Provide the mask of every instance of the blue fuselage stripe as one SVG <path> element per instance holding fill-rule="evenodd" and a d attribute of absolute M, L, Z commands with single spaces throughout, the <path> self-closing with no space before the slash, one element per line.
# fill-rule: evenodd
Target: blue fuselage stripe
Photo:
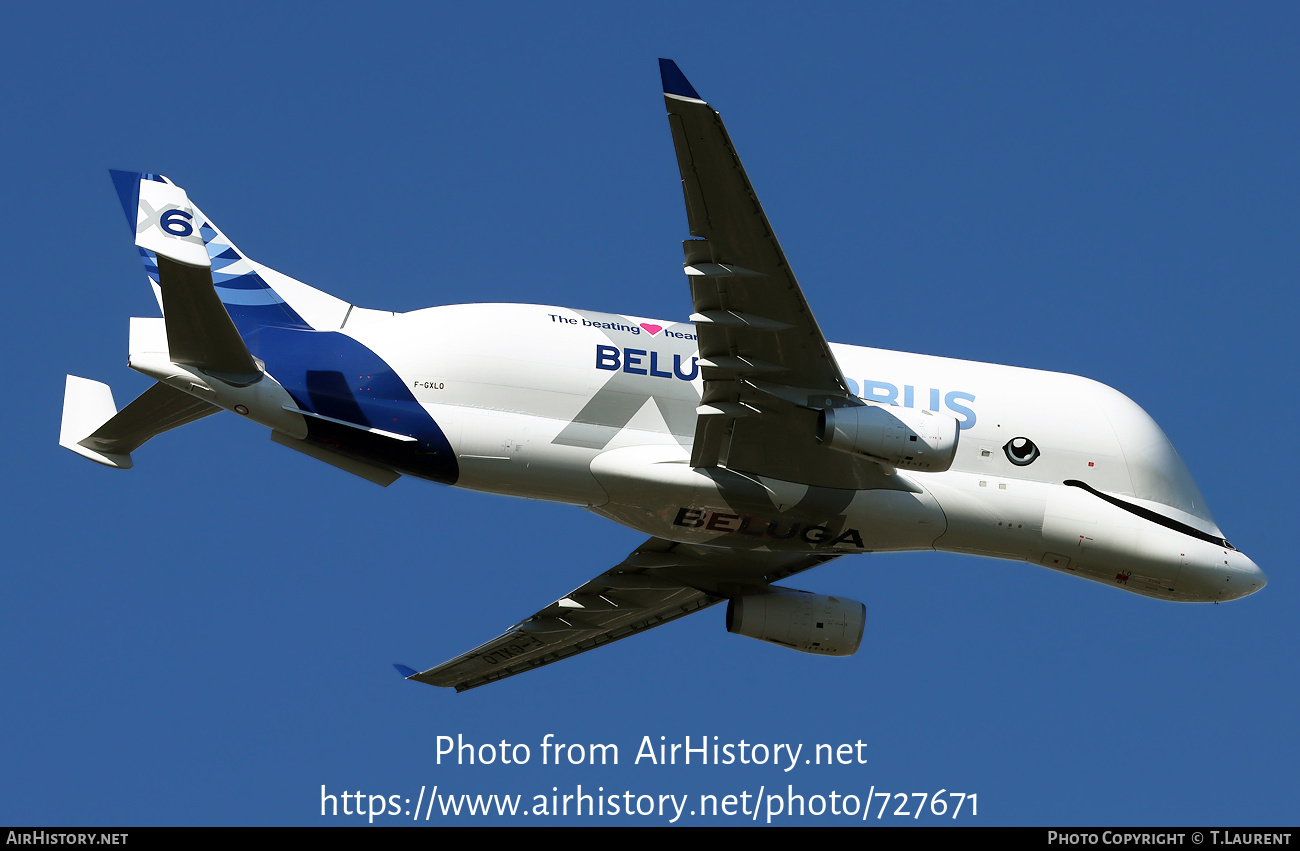
<path fill-rule="evenodd" d="M 458 462 L 445 434 L 392 368 L 368 347 L 339 332 L 269 326 L 265 325 L 243 334 L 251 353 L 265 362 L 267 370 L 286 390 L 302 410 L 354 424 L 360 428 L 334 427 L 309 418 L 310 439 L 316 438 L 327 447 L 398 469 L 403 472 L 453 485 L 458 478 Z M 412 437 L 414 442 L 378 438 L 363 431 L 370 428 Z"/>

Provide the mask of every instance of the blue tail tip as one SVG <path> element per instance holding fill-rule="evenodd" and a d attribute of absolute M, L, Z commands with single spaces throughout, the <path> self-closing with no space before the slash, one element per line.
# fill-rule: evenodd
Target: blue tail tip
<path fill-rule="evenodd" d="M 659 63 L 664 93 L 701 100 L 703 100 L 684 75 L 673 60 L 660 58 Z"/>
<path fill-rule="evenodd" d="M 393 666 L 404 678 L 408 679 L 416 675 L 418 672 L 409 667 L 399 664 L 394 664 Z"/>
<path fill-rule="evenodd" d="M 165 182 L 161 176 L 155 174 L 109 169 L 109 173 L 122 205 L 130 231 L 134 235 L 136 230 L 137 216 L 137 209 L 139 197 L 139 183 L 141 179 L 159 182 Z"/>
<path fill-rule="evenodd" d="M 127 223 L 133 235 L 136 229 L 140 173 L 109 169 L 110 175 L 127 219 Z"/>

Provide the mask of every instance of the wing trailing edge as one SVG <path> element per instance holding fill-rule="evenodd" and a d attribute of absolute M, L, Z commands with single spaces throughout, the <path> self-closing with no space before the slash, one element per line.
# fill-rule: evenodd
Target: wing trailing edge
<path fill-rule="evenodd" d="M 407 679 L 463 691 L 544 666 L 661 625 L 709 607 L 736 595 L 765 592 L 774 582 L 836 558 L 839 554 L 815 554 L 742 551 L 682 544 L 652 537 L 615 567 L 573 591 L 488 642 L 445 663 L 422 672 L 396 665 Z"/>
<path fill-rule="evenodd" d="M 904 487 L 875 463 L 829 450 L 817 438 L 817 425 L 824 409 L 864 405 L 851 391 L 782 250 L 719 114 L 703 99 L 671 60 L 659 61 L 669 124 L 679 169 L 691 239 L 683 241 L 684 271 L 689 283 L 698 342 L 703 390 L 690 462 L 693 467 L 718 467 L 815 486 L 854 490 Z"/>

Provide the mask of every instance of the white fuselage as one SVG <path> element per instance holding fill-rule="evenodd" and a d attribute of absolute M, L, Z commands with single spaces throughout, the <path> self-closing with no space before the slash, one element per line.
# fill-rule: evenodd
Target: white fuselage
<path fill-rule="evenodd" d="M 702 386 L 693 325 L 535 305 L 481 304 L 442 307 L 367 319 L 344 330 L 389 363 L 447 436 L 459 462 L 459 486 L 487 491 L 578 504 L 647 534 L 695 544 L 841 553 L 934 549 L 1028 561 L 1151 596 L 1188 602 L 1233 599 L 1263 587 L 1263 575 L 1248 558 L 1226 545 L 1186 467 L 1155 422 L 1127 397 L 1100 383 L 1070 375 L 852 346 L 832 346 L 849 385 L 865 400 L 948 413 L 962 424 L 955 462 L 945 473 L 896 472 L 896 488 L 849 491 L 819 488 L 734 471 L 694 469 L 689 462 Z M 1022 467 L 1005 448 L 1014 438 L 1032 441 L 1034 456 Z M 1174 522 L 1152 522 L 1152 513 Z"/>

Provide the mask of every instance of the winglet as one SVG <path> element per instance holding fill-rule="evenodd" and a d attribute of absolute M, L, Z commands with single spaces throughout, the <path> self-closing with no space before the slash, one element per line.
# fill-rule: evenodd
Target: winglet
<path fill-rule="evenodd" d="M 703 100 L 680 70 L 673 60 L 660 58 L 659 63 L 664 93 L 699 100 Z"/>
<path fill-rule="evenodd" d="M 64 404 L 60 435 L 60 445 L 80 455 L 103 465 L 119 469 L 128 469 L 133 466 L 130 452 L 107 452 L 84 445 L 97 431 L 117 415 L 117 411 L 111 389 L 104 383 L 69 375 L 66 379 Z"/>
<path fill-rule="evenodd" d="M 409 679 L 417 674 L 418 672 L 406 666 L 399 664 L 394 664 L 393 666 L 405 679 Z"/>

